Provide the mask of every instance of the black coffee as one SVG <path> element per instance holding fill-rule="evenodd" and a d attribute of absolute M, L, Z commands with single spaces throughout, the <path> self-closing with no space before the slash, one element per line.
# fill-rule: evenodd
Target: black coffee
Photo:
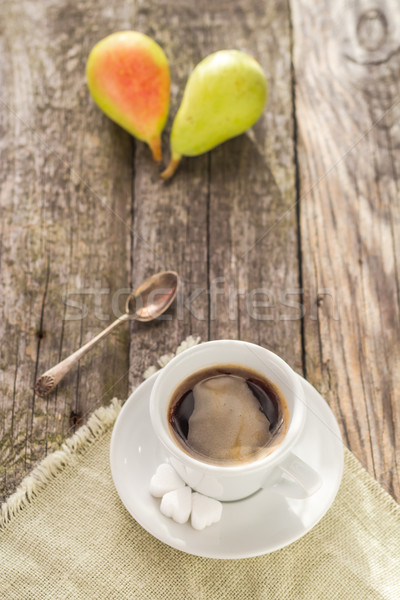
<path fill-rule="evenodd" d="M 237 366 L 219 365 L 199 371 L 184 381 L 174 393 L 169 405 L 169 422 L 172 433 L 178 444 L 189 454 L 196 458 L 210 463 L 231 465 L 256 460 L 272 452 L 282 440 L 286 432 L 288 420 L 288 412 L 285 400 L 277 387 L 270 381 L 255 371 Z"/>

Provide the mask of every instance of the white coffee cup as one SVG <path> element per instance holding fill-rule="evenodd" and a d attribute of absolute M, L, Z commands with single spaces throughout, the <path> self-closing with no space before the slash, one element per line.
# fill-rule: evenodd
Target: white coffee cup
<path fill-rule="evenodd" d="M 307 413 L 303 392 L 299 377 L 295 373 L 284 361 L 275 354 L 264 348 L 247 342 L 232 340 L 218 340 L 204 343 L 186 350 L 177 356 L 163 368 L 156 380 L 150 396 L 150 413 L 152 425 L 155 433 L 165 450 L 169 461 L 187 484 L 196 491 L 222 501 L 231 501 L 245 498 L 262 488 L 271 487 L 277 492 L 289 497 L 300 498 L 308 497 L 317 491 L 321 485 L 321 478 L 311 467 L 293 453 L 293 449 L 303 430 Z M 170 402 L 180 384 L 190 376 L 203 369 L 223 365 L 234 365 L 256 371 L 276 385 L 284 397 L 288 410 L 289 420 L 286 433 L 279 446 L 266 456 L 255 460 L 231 466 L 208 463 L 191 456 L 180 447 L 171 432 L 168 415 Z"/>

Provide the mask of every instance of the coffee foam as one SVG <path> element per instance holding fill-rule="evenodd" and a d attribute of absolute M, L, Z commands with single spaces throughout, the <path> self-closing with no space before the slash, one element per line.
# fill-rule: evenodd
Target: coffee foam
<path fill-rule="evenodd" d="M 193 387 L 194 409 L 189 419 L 188 444 L 198 453 L 217 460 L 245 461 L 254 457 L 258 450 L 267 446 L 271 438 L 269 430 L 269 422 L 266 416 L 260 409 L 260 405 L 243 378 L 232 375 L 222 375 L 201 381 Z"/>

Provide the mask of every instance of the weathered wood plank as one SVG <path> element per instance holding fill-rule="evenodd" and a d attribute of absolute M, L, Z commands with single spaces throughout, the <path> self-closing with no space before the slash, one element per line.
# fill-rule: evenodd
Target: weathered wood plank
<path fill-rule="evenodd" d="M 297 370 L 302 373 L 299 309 L 288 306 L 299 298 L 296 212 L 287 212 L 296 200 L 293 132 L 290 21 L 286 3 L 262 3 L 254 1 L 233 6 L 229 16 L 216 4 L 214 18 L 221 26 L 211 38 L 214 50 L 221 43 L 222 22 L 229 22 L 229 27 L 223 30 L 222 46 L 238 48 L 251 54 L 259 60 L 267 76 L 269 87 L 269 97 L 263 117 L 248 133 L 220 147 L 210 154 L 210 283 L 219 294 L 223 290 L 225 295 L 216 296 L 216 310 L 211 317 L 210 334 L 212 338 L 237 337 L 260 344 L 279 354 Z"/>
<path fill-rule="evenodd" d="M 160 318 L 157 322 L 149 324 L 134 323 L 131 330 L 132 334 L 130 358 L 130 383 L 133 387 L 142 380 L 143 370 L 156 362 L 159 355 L 172 351 L 187 335 L 194 334 L 206 339 L 208 334 L 207 293 L 207 224 L 208 178 L 207 157 L 203 156 L 180 170 L 171 182 L 165 183 L 159 177 L 161 169 L 151 161 L 148 149 L 139 141 L 135 146 L 135 160 L 133 202 L 134 211 L 132 255 L 132 280 L 134 288 L 147 276 L 159 270 L 170 269 L 178 271 L 181 279 L 181 287 L 178 300 L 169 313 Z M 162 47 L 170 61 L 171 77 L 171 104 L 169 121 L 163 136 L 164 162 L 168 160 L 169 154 L 168 139 L 172 118 L 176 111 L 189 71 L 197 63 L 204 31 L 203 15 L 200 7 L 184 0 L 171 3 L 166 1 L 142 4 L 138 8 L 133 28 L 153 37 Z"/>
<path fill-rule="evenodd" d="M 306 0 L 293 0 L 294 56 L 296 75 L 296 107 L 299 136 L 298 143 L 303 277 L 305 295 L 320 298 L 316 311 L 305 315 L 305 344 L 307 377 L 327 398 L 339 419 L 346 442 L 370 472 L 395 498 L 400 499 L 400 414 L 399 395 L 400 381 L 399 274 L 400 205 L 399 183 L 400 55 L 399 51 L 400 19 L 397 3 L 388 0 L 372 11 L 368 2 L 313 3 Z"/>
<path fill-rule="evenodd" d="M 301 346 L 299 312 L 280 303 L 286 291 L 295 295 L 299 292 L 296 230 L 296 212 L 283 217 L 271 234 L 269 229 L 295 200 L 295 171 L 294 164 L 289 15 L 286 3 L 271 5 L 257 0 L 236 3 L 200 1 L 195 5 L 181 0 L 173 3 L 166 2 L 147 4 L 138 9 L 135 27 L 153 36 L 164 48 L 170 60 L 173 85 L 169 128 L 180 101 L 187 78 L 194 66 L 209 53 L 225 48 L 236 48 L 249 52 L 261 62 L 270 84 L 270 95 L 265 113 L 252 131 L 200 157 L 183 160 L 174 179 L 167 186 L 158 181 L 156 170 L 149 174 L 147 149 L 137 146 L 135 161 L 135 201 L 133 277 L 135 283 L 157 268 L 175 268 L 185 281 L 178 315 L 168 323 L 152 326 L 151 336 L 144 335 L 145 325 L 135 325 L 131 353 L 131 384 L 137 383 L 144 367 L 154 363 L 160 352 L 171 351 L 187 334 L 196 333 L 203 338 L 240 338 L 262 344 L 279 353 L 301 372 Z"/>
<path fill-rule="evenodd" d="M 17 4 L 3 4 L 0 19 L 2 34 L 0 52 L 4 58 L 0 65 L 1 99 L 0 179 L 1 183 L 1 290 L 0 294 L 1 394 L 0 418 L 2 494 L 10 493 L 25 473 L 48 452 L 55 449 L 70 432 L 74 418 L 78 420 L 114 395 L 126 396 L 129 340 L 127 329 L 116 334 L 82 361 L 80 367 L 69 374 L 55 394 L 43 400 L 34 394 L 33 387 L 36 376 L 63 358 L 96 333 L 113 318 L 112 301 L 117 290 L 129 286 L 131 205 L 132 149 L 129 136 L 109 121 L 92 102 L 86 88 L 84 71 L 87 56 L 94 43 L 112 30 L 129 27 L 134 13 L 131 3 L 114 2 L 111 16 L 108 2 L 96 2 L 96 10 L 80 9 L 76 4 L 47 0 L 39 4 L 25 0 Z"/>

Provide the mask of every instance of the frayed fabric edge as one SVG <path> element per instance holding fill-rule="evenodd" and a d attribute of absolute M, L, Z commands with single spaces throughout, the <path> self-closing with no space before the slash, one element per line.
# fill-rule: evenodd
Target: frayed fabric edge
<path fill-rule="evenodd" d="M 109 406 L 96 409 L 89 418 L 86 424 L 82 425 L 71 437 L 64 441 L 60 449 L 55 451 L 44 458 L 21 482 L 14 493 L 0 506 L 0 530 L 4 529 L 10 522 L 25 506 L 29 505 L 35 496 L 64 469 L 75 460 L 78 454 L 83 454 L 88 448 L 95 441 L 113 425 L 122 407 L 122 402 L 114 397 Z M 144 380 L 164 366 L 176 355 L 191 347 L 200 343 L 200 337 L 190 335 L 179 345 L 175 353 L 163 355 L 158 361 L 158 366 L 151 367 L 143 374 Z"/>
<path fill-rule="evenodd" d="M 176 356 L 187 349 L 199 344 L 202 339 L 198 336 L 189 335 L 178 347 L 175 353 L 168 353 L 163 355 L 158 359 L 157 364 L 151 366 L 146 369 L 143 375 L 144 379 L 148 379 L 155 373 L 162 368 Z"/>
<path fill-rule="evenodd" d="M 76 455 L 84 453 L 92 443 L 102 436 L 114 423 L 121 409 L 122 403 L 115 397 L 109 406 L 97 408 L 89 418 L 87 423 L 79 428 L 71 437 L 64 441 L 60 449 L 53 452 L 43 459 L 22 481 L 15 492 L 1 505 L 0 514 L 0 529 L 4 529 L 10 522 L 25 506 L 29 505 L 35 496 L 76 458 Z"/>

